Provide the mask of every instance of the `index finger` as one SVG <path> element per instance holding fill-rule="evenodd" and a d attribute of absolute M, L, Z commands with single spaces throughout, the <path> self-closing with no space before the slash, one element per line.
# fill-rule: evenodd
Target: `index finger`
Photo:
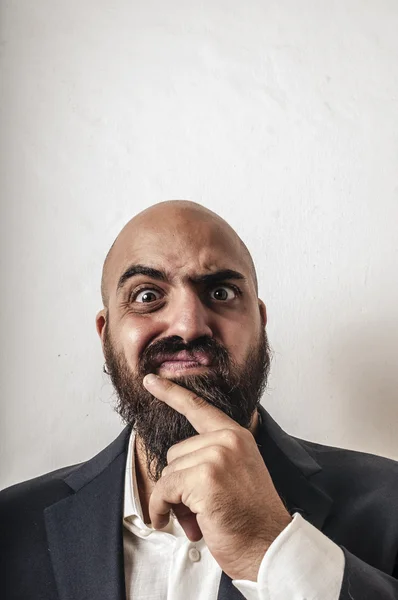
<path fill-rule="evenodd" d="M 239 425 L 231 418 L 218 408 L 210 404 L 204 399 L 198 396 L 193 392 L 167 379 L 158 376 L 154 374 L 145 375 L 143 382 L 146 388 L 157 398 L 165 402 L 170 406 L 185 416 L 199 434 L 205 433 L 227 428 L 234 429 L 239 428 Z"/>

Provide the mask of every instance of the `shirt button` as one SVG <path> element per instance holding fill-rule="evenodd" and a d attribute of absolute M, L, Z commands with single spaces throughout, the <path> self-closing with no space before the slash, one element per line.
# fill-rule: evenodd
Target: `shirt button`
<path fill-rule="evenodd" d="M 195 548 L 191 548 L 188 553 L 189 557 L 192 562 L 196 562 L 200 560 L 201 556 L 200 552 Z"/>

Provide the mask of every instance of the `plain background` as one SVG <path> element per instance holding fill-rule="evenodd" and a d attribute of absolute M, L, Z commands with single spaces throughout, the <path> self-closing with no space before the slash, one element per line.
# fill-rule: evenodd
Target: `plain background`
<path fill-rule="evenodd" d="M 226 218 L 248 245 L 257 264 L 261 296 L 268 306 L 268 333 L 274 352 L 272 375 L 262 404 L 289 433 L 326 444 L 347 447 L 398 458 L 398 5 L 396 0 L 245 0 L 176 1 L 50 0 L 1 1 L 1 249 L 1 396 L 1 487 L 89 458 L 114 438 L 123 426 L 114 411 L 112 389 L 102 370 L 103 361 L 94 321 L 100 302 L 100 276 L 104 256 L 123 224 L 142 209 L 165 199 L 190 199 L 200 202 Z"/>

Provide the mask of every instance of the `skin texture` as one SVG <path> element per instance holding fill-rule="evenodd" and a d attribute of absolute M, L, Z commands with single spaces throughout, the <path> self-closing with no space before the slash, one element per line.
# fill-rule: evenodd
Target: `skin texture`
<path fill-rule="evenodd" d="M 177 335 L 187 342 L 205 335 L 219 338 L 229 350 L 238 364 L 242 364 L 253 336 L 258 338 L 259 328 L 266 325 L 266 309 L 264 303 L 258 299 L 249 258 L 242 253 L 240 240 L 230 227 L 217 216 L 196 204 L 175 202 L 161 203 L 144 211 L 131 220 L 122 230 L 113 246 L 104 277 L 109 310 L 102 309 L 96 318 L 97 330 L 103 341 L 103 329 L 106 319 L 133 369 L 137 367 L 138 357 L 146 345 L 162 337 Z M 128 304 L 128 294 L 132 286 L 125 286 L 122 293 L 116 294 L 117 281 L 124 270 L 134 262 L 165 269 L 171 273 L 173 286 L 167 286 L 171 299 L 169 305 L 163 310 L 151 313 L 133 312 Z M 208 311 L 198 296 L 199 288 L 187 283 L 187 277 L 214 271 L 223 268 L 233 268 L 247 276 L 247 281 L 242 287 L 245 293 L 238 306 L 221 306 Z M 140 276 L 134 278 L 134 286 L 148 282 L 148 278 Z"/>
<path fill-rule="evenodd" d="M 152 206 L 132 219 L 121 231 L 105 261 L 102 282 L 103 309 L 96 316 L 96 326 L 105 352 L 106 330 L 112 331 L 112 344 L 132 373 L 137 372 L 141 355 L 152 344 L 165 338 L 179 338 L 187 344 L 203 336 L 212 338 L 224 346 L 237 367 L 243 367 L 255 340 L 259 340 L 267 322 L 266 307 L 257 294 L 257 282 L 251 257 L 243 243 L 229 225 L 217 215 L 197 204 L 185 201 L 169 201 Z M 156 528 L 164 527 L 172 508 L 189 538 L 194 542 L 203 536 L 211 552 L 223 570 L 232 578 L 256 580 L 259 567 L 266 549 L 292 519 L 276 492 L 253 437 L 257 428 L 257 411 L 253 412 L 250 428 L 242 427 L 223 412 L 176 383 L 179 374 L 166 367 L 156 368 L 157 379 L 155 384 L 142 383 L 155 397 L 186 417 L 198 434 L 171 447 L 167 453 L 168 465 L 157 482 L 152 481 L 148 474 L 142 442 L 137 438 L 136 455 L 136 468 L 144 519 Z M 222 288 L 226 299 L 221 299 L 201 283 L 194 283 L 193 278 L 229 268 L 242 274 L 245 280 L 232 279 L 217 285 L 213 289 Z M 142 274 L 130 277 L 118 291 L 120 277 L 130 265 L 138 263 L 167 272 L 167 281 L 159 281 Z M 181 375 L 198 375 L 208 370 L 207 366 L 195 366 L 183 371 Z M 151 302 L 142 302 L 145 291 L 150 293 Z M 234 292 L 232 285 L 239 286 L 240 294 Z"/>

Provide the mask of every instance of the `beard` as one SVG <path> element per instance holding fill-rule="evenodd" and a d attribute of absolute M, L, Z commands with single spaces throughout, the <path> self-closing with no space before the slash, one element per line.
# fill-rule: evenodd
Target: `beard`
<path fill-rule="evenodd" d="M 150 480 L 155 482 L 160 479 L 162 471 L 167 465 L 167 451 L 172 445 L 198 434 L 186 417 L 151 394 L 144 386 L 142 382 L 145 375 L 155 371 L 156 359 L 163 353 L 172 354 L 184 350 L 192 352 L 204 352 L 213 358 L 207 373 L 195 375 L 184 375 L 168 378 L 221 410 L 244 428 L 249 428 L 254 412 L 259 404 L 266 386 L 270 365 L 270 351 L 265 328 L 262 328 L 257 343 L 250 348 L 243 366 L 237 365 L 225 347 L 214 339 L 209 337 L 202 337 L 185 344 L 178 336 L 161 339 L 145 349 L 140 357 L 137 371 L 133 371 L 129 366 L 124 354 L 117 351 L 106 323 L 104 335 L 104 353 L 107 370 L 117 395 L 116 410 L 124 422 L 134 429 L 145 452 L 147 473 Z"/>

